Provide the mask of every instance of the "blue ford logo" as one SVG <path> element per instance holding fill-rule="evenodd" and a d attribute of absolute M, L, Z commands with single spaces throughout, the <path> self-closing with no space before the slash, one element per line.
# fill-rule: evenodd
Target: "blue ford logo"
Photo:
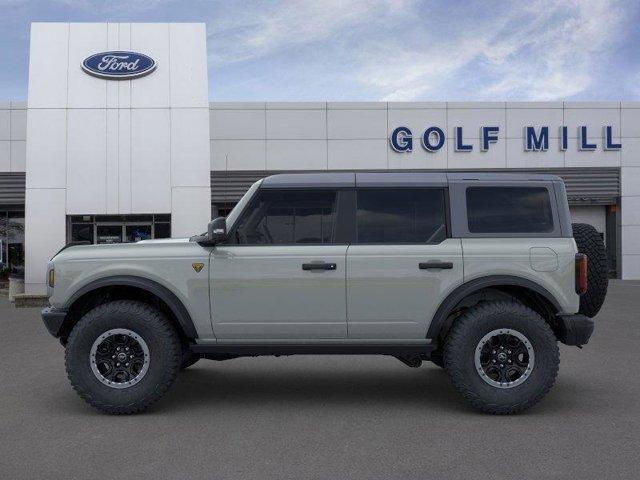
<path fill-rule="evenodd" d="M 107 79 L 130 79 L 140 77 L 152 72 L 156 67 L 156 63 L 153 59 L 146 55 L 134 52 L 120 51 L 112 51 L 94 54 L 88 57 L 82 62 L 82 67 L 85 72 L 94 76 Z"/>

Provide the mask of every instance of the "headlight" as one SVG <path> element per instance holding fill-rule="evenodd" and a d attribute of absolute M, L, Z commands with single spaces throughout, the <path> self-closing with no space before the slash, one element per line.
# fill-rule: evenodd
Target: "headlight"
<path fill-rule="evenodd" d="M 55 282 L 55 271 L 52 267 L 48 272 L 48 277 L 47 282 L 48 280 L 48 285 L 50 288 L 54 288 Z"/>

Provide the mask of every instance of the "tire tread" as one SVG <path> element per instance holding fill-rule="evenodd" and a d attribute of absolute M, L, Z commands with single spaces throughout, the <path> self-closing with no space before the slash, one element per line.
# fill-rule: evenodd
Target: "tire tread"
<path fill-rule="evenodd" d="M 65 365 L 70 383 L 80 397 L 93 407 L 109 414 L 124 415 L 142 412 L 159 400 L 167 391 L 177 376 L 182 359 L 179 339 L 174 327 L 159 310 L 146 303 L 132 300 L 116 300 L 98 306 L 87 313 L 73 328 L 68 338 L 68 345 L 76 341 L 77 337 L 82 334 L 82 330 L 99 319 L 102 313 L 129 315 L 134 314 L 147 315 L 155 325 L 156 330 L 155 334 L 162 337 L 172 345 L 171 352 L 163 352 L 172 356 L 169 360 L 170 368 L 165 370 L 162 379 L 151 392 L 134 402 L 125 405 L 108 403 L 97 399 L 90 390 L 85 388 L 81 383 L 77 382 L 72 372 L 74 366 L 70 361 L 69 348 L 65 352 Z"/>
<path fill-rule="evenodd" d="M 453 385 L 473 407 L 487 413 L 499 415 L 507 415 L 517 413 L 527 409 L 539 402 L 549 391 L 555 382 L 559 368 L 559 359 L 560 355 L 556 337 L 547 323 L 534 311 L 519 302 L 499 301 L 493 301 L 479 304 L 470 309 L 455 322 L 446 339 L 444 351 L 444 367 L 450 378 Z M 542 360 L 551 361 L 551 371 L 540 388 L 531 396 L 523 401 L 510 403 L 492 403 L 483 399 L 467 380 L 464 370 L 464 362 L 460 355 L 460 347 L 464 344 L 464 340 L 474 333 L 483 318 L 507 310 L 516 315 L 528 317 L 534 321 L 535 326 L 540 332 L 544 338 L 544 342 L 551 346 L 551 358 Z"/>

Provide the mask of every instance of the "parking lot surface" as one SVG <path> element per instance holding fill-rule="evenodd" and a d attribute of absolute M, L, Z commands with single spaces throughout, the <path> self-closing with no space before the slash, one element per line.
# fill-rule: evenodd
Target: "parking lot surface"
<path fill-rule="evenodd" d="M 222 362 L 202 361 L 181 374 L 167 396 L 146 413 L 134 416 L 108 416 L 91 409 L 71 389 L 64 370 L 64 350 L 45 330 L 37 309 L 13 309 L 5 297 L 0 297 L 0 478 L 74 478 L 333 479 L 447 479 L 640 478 L 640 282 L 613 281 L 591 342 L 583 350 L 561 346 L 561 370 L 554 389 L 538 406 L 519 416 L 498 417 L 476 413 L 465 404 L 451 386 L 443 371 L 429 363 L 412 370 L 391 357 L 347 356 L 268 357 L 239 359 Z"/>

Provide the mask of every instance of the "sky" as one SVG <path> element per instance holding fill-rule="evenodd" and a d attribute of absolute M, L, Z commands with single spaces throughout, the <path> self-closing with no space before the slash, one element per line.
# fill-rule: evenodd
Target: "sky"
<path fill-rule="evenodd" d="M 410 0 L 223 1 L 119 0 L 56 0 L 48 1 L 0 0 L 0 100 L 25 100 L 27 92 L 30 21 L 125 22 L 205 22 L 207 26 L 209 91 L 210 101 L 459 101 L 640 100 L 640 0 L 493 1 L 453 0 L 416 1 Z"/>

